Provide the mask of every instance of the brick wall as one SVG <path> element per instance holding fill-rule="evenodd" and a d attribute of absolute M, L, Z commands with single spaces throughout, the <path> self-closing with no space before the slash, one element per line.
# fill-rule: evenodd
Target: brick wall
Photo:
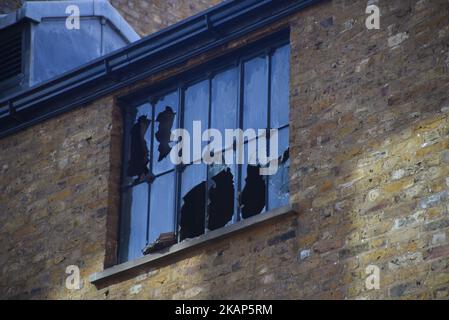
<path fill-rule="evenodd" d="M 11 12 L 16 10 L 21 7 L 21 0 L 4 0 L 0 2 L 0 14 L 10 13 Z"/>
<path fill-rule="evenodd" d="M 366 1 L 335 1 L 324 2 L 299 13 L 276 25 L 291 24 L 291 66 L 291 200 L 297 213 L 280 217 L 269 224 L 262 225 L 171 258 L 133 275 L 113 279 L 97 288 L 88 282 L 88 275 L 110 264 L 110 254 L 114 249 L 117 208 L 121 121 L 114 98 L 131 88 L 6 138 L 0 140 L 0 235 L 2 242 L 0 249 L 0 297 L 37 298 L 314 298 L 447 298 L 449 293 L 449 179 L 449 96 L 449 3 L 445 1 L 398 1 L 381 2 L 381 29 L 369 31 L 365 28 Z M 65 268 L 70 264 L 80 265 L 84 287 L 76 292 L 65 289 Z M 369 264 L 380 268 L 380 289 L 368 291 L 365 286 L 366 268 Z M 277 28 L 272 26 L 252 37 L 259 37 Z M 242 39 L 229 47 L 241 45 L 250 40 Z M 156 77 L 145 82 L 158 82 Z M 178 70 L 169 70 L 163 77 Z"/>
<path fill-rule="evenodd" d="M 122 15 L 135 30 L 142 36 L 150 34 L 191 16 L 212 6 L 221 2 L 221 0 L 197 0 L 193 1 L 179 0 L 110 0 L 110 2 Z"/>

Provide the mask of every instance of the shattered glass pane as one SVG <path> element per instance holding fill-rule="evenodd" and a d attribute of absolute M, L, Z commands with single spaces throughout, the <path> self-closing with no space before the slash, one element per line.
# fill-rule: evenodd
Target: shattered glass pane
<path fill-rule="evenodd" d="M 174 167 L 169 154 L 172 148 L 176 142 L 170 141 L 171 131 L 177 128 L 179 112 L 178 109 L 178 95 L 177 91 L 169 94 L 158 100 L 155 106 L 154 140 L 153 151 L 153 166 L 152 168 L 153 174 L 157 175 L 170 170 L 174 168 Z"/>
<path fill-rule="evenodd" d="M 137 178 L 141 178 L 148 174 L 149 155 L 151 136 L 151 104 L 144 104 L 132 110 L 131 121 L 128 121 L 125 130 L 129 133 L 126 140 L 124 148 L 125 148 L 126 163 L 127 163 L 124 179 L 125 184 L 128 185 Z"/>
<path fill-rule="evenodd" d="M 206 167 L 203 163 L 198 165 L 194 164 L 186 167 L 182 174 L 181 181 L 181 201 L 180 224 L 180 236 L 181 240 L 198 236 L 204 233 L 205 227 L 206 194 Z"/>
<path fill-rule="evenodd" d="M 204 130 L 208 128 L 209 94 L 209 84 L 208 80 L 206 80 L 193 85 L 186 89 L 185 94 L 185 101 L 184 124 L 183 128 L 187 130 L 190 135 L 192 141 L 193 139 L 193 121 L 201 121 L 201 129 L 199 134 L 201 135 Z M 194 153 L 192 148 L 191 151 L 192 161 L 198 160 Z M 202 142 L 200 153 L 199 157 L 201 157 L 201 153 L 203 149 L 207 142 Z M 197 139 L 200 140 L 201 136 Z"/>
<path fill-rule="evenodd" d="M 243 219 L 259 214 L 265 210 L 266 200 L 266 185 L 265 176 L 260 175 L 260 166 L 250 165 L 246 163 L 242 165 L 242 191 L 240 195 L 240 201 L 241 215 Z"/>
<path fill-rule="evenodd" d="M 289 124 L 289 82 L 290 70 L 289 66 L 290 52 L 290 46 L 286 45 L 276 50 L 272 57 L 271 87 L 271 114 L 270 119 L 271 123 L 270 128 L 278 128 Z"/>
<path fill-rule="evenodd" d="M 270 209 L 272 209 L 288 205 L 289 203 L 289 171 L 290 163 L 288 143 L 289 139 L 289 129 L 288 127 L 279 131 L 279 155 L 278 170 L 275 174 L 268 177 L 269 199 L 268 204 Z"/>
<path fill-rule="evenodd" d="M 208 230 L 214 230 L 223 227 L 233 220 L 234 214 L 235 190 L 234 184 L 235 182 L 235 171 L 224 165 L 213 165 L 209 167 L 209 174 L 211 178 L 209 179 L 208 208 Z"/>
<path fill-rule="evenodd" d="M 267 127 L 267 98 L 268 96 L 266 92 L 267 88 L 267 61 L 265 57 L 257 57 L 251 60 L 250 60 L 244 64 L 244 95 L 243 118 L 243 128 L 244 130 L 249 128 L 257 130 L 258 129 L 263 129 Z"/>
<path fill-rule="evenodd" d="M 236 67 L 218 74 L 212 79 L 212 97 L 211 120 L 211 127 L 219 130 L 224 138 L 225 129 L 235 129 L 237 125 L 237 117 L 238 113 L 237 109 L 238 97 L 238 71 Z"/>
<path fill-rule="evenodd" d="M 146 243 L 148 208 L 148 184 L 145 182 L 128 189 L 123 195 L 122 201 L 121 235 L 120 238 L 120 256 L 119 258 L 121 262 L 131 260 L 142 256 L 142 249 L 145 247 Z"/>
<path fill-rule="evenodd" d="M 151 186 L 150 212 L 149 231 L 149 238 L 148 243 L 154 243 L 162 233 L 174 232 L 174 217 L 175 185 L 175 172 L 171 172 L 158 177 L 154 181 Z"/>

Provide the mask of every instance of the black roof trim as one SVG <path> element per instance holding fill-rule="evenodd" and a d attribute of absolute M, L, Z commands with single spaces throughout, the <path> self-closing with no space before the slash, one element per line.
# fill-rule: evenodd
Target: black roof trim
<path fill-rule="evenodd" d="M 182 63 L 196 56 L 211 50 L 280 19 L 308 6 L 317 3 L 323 0 L 228 0 L 219 5 L 144 38 L 112 53 L 99 58 L 65 74 L 0 101 L 0 138 L 92 101 L 135 82 Z"/>

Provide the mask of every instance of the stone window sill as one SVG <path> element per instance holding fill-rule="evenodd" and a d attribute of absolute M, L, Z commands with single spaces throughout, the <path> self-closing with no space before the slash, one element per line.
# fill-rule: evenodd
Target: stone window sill
<path fill-rule="evenodd" d="M 113 278 L 127 274 L 143 267 L 149 267 L 163 259 L 207 244 L 211 241 L 227 237 L 231 235 L 271 220 L 277 217 L 285 215 L 290 213 L 294 213 L 293 209 L 289 206 L 278 208 L 249 218 L 228 226 L 207 233 L 192 239 L 187 239 L 181 242 L 159 252 L 146 255 L 137 259 L 113 266 L 102 271 L 90 275 L 89 280 L 92 283 L 96 285 L 104 281 L 113 279 Z"/>

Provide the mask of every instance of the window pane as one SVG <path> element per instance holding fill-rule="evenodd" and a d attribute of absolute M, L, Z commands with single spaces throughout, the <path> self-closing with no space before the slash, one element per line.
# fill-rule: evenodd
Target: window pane
<path fill-rule="evenodd" d="M 209 180 L 208 184 L 209 188 L 208 193 L 208 219 L 207 230 L 214 230 L 223 227 L 228 224 L 235 222 L 236 216 L 234 215 L 236 202 L 235 193 L 235 187 L 237 184 L 237 177 L 234 164 L 230 166 L 214 164 L 214 165 L 209 166 Z"/>
<path fill-rule="evenodd" d="M 122 262 L 134 259 L 142 256 L 142 249 L 145 247 L 146 243 L 148 208 L 148 183 L 142 183 L 129 189 L 123 194 L 122 201 L 122 212 L 120 246 L 120 261 Z"/>
<path fill-rule="evenodd" d="M 144 176 L 149 173 L 149 154 L 151 138 L 151 120 L 152 116 L 150 104 L 145 104 L 136 108 L 131 111 L 130 121 L 128 121 L 126 128 L 127 136 L 125 148 L 126 164 L 124 175 L 124 181 L 127 185 L 137 178 Z"/>
<path fill-rule="evenodd" d="M 162 233 L 174 232 L 174 217 L 175 177 L 175 173 L 171 172 L 155 179 L 151 186 L 150 214 L 149 231 L 149 244 L 154 243 Z"/>
<path fill-rule="evenodd" d="M 249 61 L 244 64 L 244 93 L 243 128 L 246 129 L 250 128 L 255 130 L 259 129 L 263 129 L 267 127 L 267 65 L 265 57 L 258 57 Z"/>
<path fill-rule="evenodd" d="M 235 129 L 237 125 L 238 107 L 237 109 L 238 95 L 238 75 L 237 68 L 231 69 L 216 75 L 212 81 L 212 104 L 211 127 L 219 130 L 222 134 L 224 138 L 225 129 Z"/>
<path fill-rule="evenodd" d="M 191 151 L 191 155 L 192 161 L 199 160 L 201 159 L 201 153 L 206 143 L 204 141 L 201 145 L 200 154 L 196 156 L 193 152 L 193 121 L 201 121 L 201 127 L 200 136 L 204 130 L 208 128 L 208 121 L 209 99 L 209 85 L 208 80 L 205 80 L 189 87 L 185 92 L 185 101 L 184 124 L 183 128 L 187 130 L 190 134 L 192 145 Z M 201 139 L 201 136 L 198 138 Z"/>
<path fill-rule="evenodd" d="M 277 128 L 289 124 L 289 72 L 290 46 L 287 45 L 276 50 L 272 57 L 271 87 L 271 128 Z"/>
<path fill-rule="evenodd" d="M 277 173 L 268 177 L 269 199 L 269 209 L 272 209 L 287 205 L 289 204 L 289 169 L 290 165 L 288 144 L 289 136 L 289 129 L 288 127 L 279 131 L 279 158 L 278 169 Z"/>
<path fill-rule="evenodd" d="M 261 175 L 260 174 L 260 167 L 255 165 L 249 165 L 246 160 L 242 166 L 241 164 L 242 169 L 241 182 L 242 190 L 240 196 L 241 217 L 245 219 L 258 214 L 265 211 L 266 203 L 266 177 Z"/>
<path fill-rule="evenodd" d="M 180 202 L 181 206 L 180 219 L 180 234 L 182 239 L 195 237 L 204 233 L 205 219 L 206 195 L 206 166 L 203 164 L 194 164 L 186 167 L 182 174 L 181 191 L 181 197 Z"/>
<path fill-rule="evenodd" d="M 173 92 L 160 99 L 155 106 L 154 140 L 153 153 L 153 174 L 157 175 L 174 168 L 174 166 L 170 159 L 170 152 L 175 142 L 170 142 L 170 135 L 172 130 L 178 127 L 179 108 L 178 107 L 178 96 L 177 92 Z"/>

